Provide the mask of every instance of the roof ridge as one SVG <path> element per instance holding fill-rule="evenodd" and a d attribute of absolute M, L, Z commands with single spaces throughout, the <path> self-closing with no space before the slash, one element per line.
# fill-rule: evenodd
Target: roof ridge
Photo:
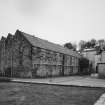
<path fill-rule="evenodd" d="M 20 31 L 21 32 L 29 36 L 42 40 L 52 44 L 58 45 L 64 48 L 66 48 L 62 46 L 62 45 L 54 43 L 42 38 L 40 38 L 34 35 L 28 34 L 24 32 Z"/>
<path fill-rule="evenodd" d="M 33 35 L 28 34 L 24 32 L 17 30 L 22 33 L 22 34 L 33 46 L 38 47 L 45 49 L 46 49 L 57 52 L 69 55 L 70 55 L 74 56 L 72 55 L 77 56 L 77 53 L 74 51 L 70 50 L 66 48 L 65 48 L 59 44 L 54 43 L 44 39 L 42 39 Z"/>

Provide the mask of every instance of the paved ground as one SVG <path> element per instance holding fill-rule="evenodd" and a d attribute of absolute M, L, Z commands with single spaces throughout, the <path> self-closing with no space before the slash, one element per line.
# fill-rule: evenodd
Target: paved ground
<path fill-rule="evenodd" d="M 101 96 L 96 102 L 94 105 L 105 105 L 105 93 L 102 95 Z"/>
<path fill-rule="evenodd" d="M 61 85 L 70 85 L 81 86 L 96 87 L 105 87 L 105 79 L 99 79 L 88 76 L 72 76 L 68 77 L 58 77 L 54 78 L 53 76 L 53 78 L 41 79 L 13 79 L 13 81 L 21 82 L 25 82 L 38 83 L 52 84 Z"/>
<path fill-rule="evenodd" d="M 70 86 L 68 85 L 72 86 L 71 85 L 75 86 L 79 86 L 94 87 L 105 87 L 105 79 L 99 79 L 94 77 L 86 76 L 72 76 L 68 77 L 58 77 L 54 78 L 53 76 L 53 78 L 41 79 L 13 79 L 13 81 L 18 82 L 25 82 L 38 83 L 51 84 L 62 85 L 66 85 Z M 105 94 L 103 94 L 99 99 L 100 100 L 96 100 L 98 101 L 93 105 L 105 105 Z"/>

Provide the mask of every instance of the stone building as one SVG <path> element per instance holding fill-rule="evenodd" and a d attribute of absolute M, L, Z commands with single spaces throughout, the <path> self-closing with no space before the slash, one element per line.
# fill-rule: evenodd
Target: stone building
<path fill-rule="evenodd" d="M 97 54 L 97 52 L 95 48 L 91 48 L 89 49 L 85 49 L 81 52 L 83 56 L 84 57 L 88 59 L 90 64 L 92 64 L 92 69 L 93 67 L 94 72 L 96 72 L 97 63 L 101 62 L 100 61 L 100 59 L 101 55 Z"/>
<path fill-rule="evenodd" d="M 15 35 L 8 34 L 7 38 L 2 37 L 0 43 L 0 71 L 1 75 L 16 77 L 28 77 L 32 78 L 39 77 L 58 76 L 70 75 L 78 73 L 78 69 L 79 67 L 78 63 L 80 56 L 76 51 L 69 50 L 57 44 L 52 43 L 42 39 L 36 37 L 20 31 L 18 29 L 15 34 Z"/>
<path fill-rule="evenodd" d="M 100 56 L 100 62 L 98 62 L 98 73 L 100 78 L 105 78 L 105 51 L 103 51 Z"/>

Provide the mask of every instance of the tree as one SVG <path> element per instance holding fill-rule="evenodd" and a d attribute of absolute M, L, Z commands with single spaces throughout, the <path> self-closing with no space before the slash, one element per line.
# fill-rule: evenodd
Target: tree
<path fill-rule="evenodd" d="M 79 43 L 79 50 L 83 50 L 85 47 L 86 41 L 81 40 Z"/>
<path fill-rule="evenodd" d="M 99 45 L 101 46 L 105 44 L 105 40 L 103 39 L 99 39 L 101 40 L 98 40 Z"/>
<path fill-rule="evenodd" d="M 73 44 L 69 42 L 70 43 L 66 43 L 65 42 L 64 47 L 69 49 L 76 50 L 76 45 L 73 45 Z"/>
<path fill-rule="evenodd" d="M 76 51 L 77 49 L 77 45 L 78 44 L 74 43 L 71 45 L 73 46 L 73 50 Z"/>
<path fill-rule="evenodd" d="M 86 48 L 94 48 L 96 44 L 96 40 L 94 39 L 90 39 L 92 40 L 86 41 L 81 40 L 79 43 L 80 50 L 82 50 Z"/>
<path fill-rule="evenodd" d="M 92 49 L 93 48 L 94 48 L 96 44 L 97 41 L 95 39 L 91 39 L 90 41 Z"/>
<path fill-rule="evenodd" d="M 105 50 L 105 40 L 103 39 L 101 39 L 97 41 L 98 43 L 95 47 L 95 48 L 97 52 L 97 54 L 101 54 L 103 50 L 104 52 Z"/>
<path fill-rule="evenodd" d="M 99 39 L 101 40 L 98 40 L 99 45 L 101 49 L 101 50 L 105 50 L 102 48 L 105 48 L 105 40 L 103 39 Z"/>
<path fill-rule="evenodd" d="M 102 53 L 102 50 L 100 46 L 96 46 L 95 48 L 97 55 Z"/>
<path fill-rule="evenodd" d="M 104 44 L 103 49 L 105 52 L 105 46 Z"/>
<path fill-rule="evenodd" d="M 85 48 L 91 48 L 91 42 L 89 40 L 87 43 L 86 41 Z"/>

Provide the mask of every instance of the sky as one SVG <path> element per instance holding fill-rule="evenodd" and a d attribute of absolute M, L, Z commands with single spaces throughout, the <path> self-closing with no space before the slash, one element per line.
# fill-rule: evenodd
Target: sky
<path fill-rule="evenodd" d="M 0 38 L 1 36 L 5 36 L 5 37 L 10 33 L 14 34 L 17 29 L 36 36 L 37 37 L 48 40 L 50 41 L 61 45 L 67 42 L 77 43 L 81 40 L 85 40 L 87 41 L 93 38 L 97 39 L 96 40 L 105 38 L 105 0 L 0 0 Z"/>

